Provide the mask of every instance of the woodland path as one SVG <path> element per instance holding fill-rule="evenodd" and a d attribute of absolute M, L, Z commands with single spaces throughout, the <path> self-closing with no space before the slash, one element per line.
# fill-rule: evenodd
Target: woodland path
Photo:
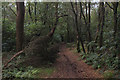
<path fill-rule="evenodd" d="M 102 76 L 90 66 L 83 62 L 85 61 L 82 60 L 78 61 L 77 58 L 78 60 L 78 56 L 72 53 L 69 49 L 68 47 L 67 49 L 65 45 L 62 45 L 60 49 L 59 55 L 61 56 L 59 57 L 54 65 L 55 68 L 56 66 L 57 71 L 56 69 L 56 73 L 55 71 L 50 78 L 102 78 Z"/>

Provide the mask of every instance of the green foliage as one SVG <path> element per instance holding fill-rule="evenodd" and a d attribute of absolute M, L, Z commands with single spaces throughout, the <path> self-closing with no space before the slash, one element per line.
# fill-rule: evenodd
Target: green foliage
<path fill-rule="evenodd" d="M 16 31 L 15 27 L 15 23 L 13 23 L 6 19 L 5 23 L 3 23 L 2 27 L 3 25 L 2 34 L 4 34 L 2 37 L 2 50 L 5 51 L 9 51 L 13 49 L 15 49 L 15 33 L 16 33 L 15 29 Z"/>
<path fill-rule="evenodd" d="M 39 37 L 36 39 L 30 42 L 29 44 L 25 49 L 25 51 L 26 55 L 31 56 L 31 55 L 34 56 L 39 56 L 41 63 L 48 62 L 54 62 L 56 59 L 58 54 L 57 54 L 59 50 L 59 45 L 57 44 L 53 45 L 51 42 L 51 38 L 48 36 L 42 36 L 44 37 Z"/>
<path fill-rule="evenodd" d="M 58 33 L 57 33 L 53 35 L 53 39 L 52 42 L 57 42 L 55 43 L 61 42 L 61 35 Z"/>
<path fill-rule="evenodd" d="M 26 67 L 15 68 L 13 69 L 10 68 L 5 70 L 3 70 L 3 75 L 2 73 L 3 78 L 14 78 L 12 77 L 17 78 L 17 77 L 20 78 L 40 78 L 44 76 L 48 76 L 52 74 L 55 69 L 54 67 L 48 67 L 50 68 L 45 67 L 41 68 L 35 68 L 31 66 L 27 66 L 29 67 L 24 68 Z"/>
<path fill-rule="evenodd" d="M 95 46 L 96 45 L 95 41 L 92 41 L 88 43 L 87 46 Z"/>
<path fill-rule="evenodd" d="M 70 48 L 73 47 L 73 48 L 77 45 L 74 43 L 67 43 L 66 47 Z"/>
<path fill-rule="evenodd" d="M 75 49 L 77 48 L 73 49 L 72 53 L 73 51 L 73 53 L 77 53 L 77 49 Z"/>
<path fill-rule="evenodd" d="M 58 43 L 62 41 L 65 42 L 76 42 L 76 29 L 74 19 L 75 21 L 74 13 L 72 12 L 70 3 L 59 3 L 58 12 L 58 16 L 61 16 L 67 14 L 68 16 L 59 17 L 56 30 L 52 38 L 52 42 L 50 38 L 42 37 L 43 36 L 44 36 L 50 32 L 53 27 L 54 27 L 56 18 L 55 17 L 55 11 L 56 13 L 55 4 L 57 3 L 37 3 L 37 5 L 36 18 L 35 15 L 34 8 L 35 4 L 27 2 L 25 7 L 26 13 L 25 11 L 24 31 L 24 43 L 23 47 L 27 45 L 28 44 L 28 49 L 26 52 L 27 55 L 31 55 L 38 56 L 40 57 L 41 61 L 47 61 L 54 62 L 57 57 L 57 54 L 59 50 L 58 45 L 53 45 L 54 43 Z M 96 32 L 98 28 L 99 19 L 98 18 L 98 7 L 97 7 L 99 3 L 91 3 L 91 15 L 90 13 L 91 19 L 90 29 L 91 37 L 91 41 L 90 43 L 88 39 L 87 27 L 85 27 L 84 19 L 82 16 L 81 21 L 81 25 L 78 17 L 78 25 L 80 30 L 82 31 L 80 31 L 83 42 L 87 44 L 87 49 L 89 46 L 89 52 L 85 53 L 82 52 L 82 48 L 80 53 L 81 57 L 77 60 L 84 59 L 87 64 L 92 64 L 93 67 L 97 69 L 98 68 L 112 69 L 114 70 L 119 68 L 118 63 L 119 65 L 120 60 L 118 55 L 120 55 L 119 51 L 120 49 L 120 3 L 119 5 L 117 11 L 118 9 L 117 16 L 118 22 L 118 26 L 115 40 L 113 36 L 114 32 L 114 13 L 106 4 L 105 7 L 105 23 L 103 29 L 103 43 L 102 47 L 99 47 L 98 42 L 99 44 L 99 38 L 101 29 L 99 30 L 98 35 L 98 39 L 95 43 L 94 38 L 96 36 Z M 16 17 L 13 13 L 9 8 L 10 6 L 16 14 L 16 10 L 15 3 L 3 3 L 3 9 L 2 7 L 3 13 L 3 22 L 2 27 L 3 29 L 2 34 L 3 32 L 2 41 L 2 50 L 8 52 L 12 50 L 15 50 L 16 40 L 16 32 L 15 28 L 16 24 L 15 23 Z M 66 47 L 74 47 L 77 45 L 75 44 L 70 43 L 66 45 L 68 46 Z M 29 13 L 29 4 L 30 5 L 31 12 L 31 16 Z M 82 5 L 83 9 L 84 12 L 85 10 L 85 5 Z M 88 21 L 87 16 L 85 14 L 85 17 L 88 23 Z M 78 7 L 78 13 L 81 11 Z M 76 53 L 76 49 L 74 49 L 73 52 Z M 37 21 L 35 24 L 35 19 L 37 19 Z M 30 43 L 29 45 L 28 43 L 29 41 Z M 21 72 L 18 73 L 21 74 Z M 77 16 L 80 17 L 79 15 Z M 111 72 L 110 75 L 111 77 Z"/>
<path fill-rule="evenodd" d="M 86 60 L 84 61 L 88 64 L 92 64 L 92 65 L 95 69 L 107 67 L 109 69 L 113 69 L 111 70 L 115 69 L 114 70 L 118 68 L 118 57 L 114 57 L 114 56 L 115 55 L 106 53 L 102 54 L 94 53 L 91 53 L 87 54 L 82 54 L 82 57 L 81 58 Z"/>
<path fill-rule="evenodd" d="M 86 54 L 81 54 L 83 55 L 82 58 L 85 58 L 85 62 L 88 64 L 92 64 L 92 66 L 96 69 L 101 68 L 105 69 L 103 68 L 107 69 L 106 68 L 109 70 L 110 68 L 110 70 L 114 70 L 118 69 L 118 61 L 119 59 L 117 55 L 118 52 L 116 51 L 116 47 L 115 47 L 117 42 L 115 38 L 114 40 L 113 33 L 115 32 L 111 30 L 109 31 L 105 31 L 104 34 L 104 39 L 103 46 L 101 47 L 99 47 L 98 43 L 96 43 L 93 41 L 92 40 L 89 44 L 88 42 L 87 48 L 88 47 L 88 45 L 91 50 L 93 46 L 94 50 L 94 52 L 88 52 L 87 56 Z"/>
<path fill-rule="evenodd" d="M 104 78 L 114 78 L 114 73 L 111 71 L 107 71 L 109 70 L 105 71 L 103 75 L 104 75 Z"/>

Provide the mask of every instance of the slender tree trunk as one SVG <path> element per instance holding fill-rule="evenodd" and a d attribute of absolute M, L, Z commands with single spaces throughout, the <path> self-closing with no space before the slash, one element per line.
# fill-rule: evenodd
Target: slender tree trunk
<path fill-rule="evenodd" d="M 44 18 L 46 19 L 43 19 L 43 23 L 46 27 L 48 25 L 46 25 L 48 17 L 47 16 L 48 8 L 48 4 L 45 5 Z M 50 29 L 50 26 L 49 27 Z"/>
<path fill-rule="evenodd" d="M 63 43 L 64 39 L 64 38 L 62 34 L 60 34 L 61 40 Z"/>
<path fill-rule="evenodd" d="M 82 15 L 84 19 L 85 25 L 87 28 L 87 22 L 85 16 L 83 12 L 82 3 L 80 1 L 80 10 Z"/>
<path fill-rule="evenodd" d="M 76 38 L 77 36 L 77 51 L 80 52 L 80 41 L 83 49 L 83 52 L 86 53 L 85 50 L 84 46 L 81 35 L 79 32 L 78 23 L 77 17 L 78 17 L 77 7 L 77 3 L 75 4 L 76 6 L 76 13 L 75 11 L 72 3 L 71 1 L 72 10 L 75 16 L 76 29 L 77 34 Z M 80 3 L 81 5 L 81 2 Z"/>
<path fill-rule="evenodd" d="M 90 6 L 91 2 L 89 2 L 88 5 L 89 9 L 88 12 L 89 16 L 88 14 L 88 21 L 89 19 L 88 24 L 88 33 L 89 41 L 90 43 L 92 39 L 91 35 L 90 31 L 91 32 L 90 28 L 91 24 L 91 7 Z M 90 50 L 94 52 L 94 50 L 93 46 L 91 46 L 92 49 Z M 88 52 L 90 48 L 88 45 Z"/>
<path fill-rule="evenodd" d="M 87 6 L 87 2 L 85 3 L 86 11 L 86 19 L 87 17 L 87 9 L 88 11 Z"/>
<path fill-rule="evenodd" d="M 24 17 L 25 11 L 24 2 L 16 2 L 17 7 L 17 11 L 16 24 L 16 50 L 18 51 L 22 50 L 23 41 L 24 27 Z"/>
<path fill-rule="evenodd" d="M 67 18 L 67 42 L 70 42 L 70 37 L 69 33 L 70 33 L 69 29 L 70 25 L 69 27 L 68 16 Z"/>
<path fill-rule="evenodd" d="M 101 5 L 99 3 L 98 14 L 98 24 L 96 34 L 95 39 L 95 41 L 96 43 L 99 37 L 100 31 L 101 22 L 102 20 L 101 16 L 101 12 L 102 10 L 101 9 Z"/>
<path fill-rule="evenodd" d="M 76 11 L 75 13 L 74 7 L 72 2 L 71 1 L 72 10 L 75 16 L 75 20 L 76 32 L 77 44 L 77 50 L 79 54 L 80 50 L 80 39 L 78 26 L 78 17 L 77 19 L 78 14 L 77 7 L 77 3 L 75 3 Z"/>
<path fill-rule="evenodd" d="M 105 18 L 105 10 L 104 3 L 102 2 L 100 3 L 101 9 L 101 17 L 102 19 L 101 26 L 100 39 L 99 37 L 100 43 L 99 41 L 99 46 L 102 47 L 103 43 L 103 30 Z"/>
<path fill-rule="evenodd" d="M 82 46 L 83 52 L 86 53 L 83 42 L 82 38 L 80 36 L 80 41 Z"/>
<path fill-rule="evenodd" d="M 3 9 L 3 13 L 4 11 L 3 18 L 3 27 L 5 23 L 5 15 L 6 17 L 5 11 L 5 7 L 3 6 L 2 5 Z"/>
<path fill-rule="evenodd" d="M 29 4 L 29 14 L 32 21 L 33 21 L 31 11 L 31 7 L 29 2 L 28 6 Z"/>
<path fill-rule="evenodd" d="M 117 14 L 118 2 L 114 2 L 113 5 L 114 17 L 114 39 L 116 37 L 117 29 Z"/>
<path fill-rule="evenodd" d="M 80 35 L 78 25 L 78 14 L 77 5 L 77 1 L 75 4 L 76 9 L 75 20 L 76 24 L 77 36 L 77 50 L 79 54 L 80 51 Z"/>
<path fill-rule="evenodd" d="M 82 9 L 82 5 L 80 1 L 80 35 L 79 33 L 80 37 L 80 40 L 82 48 L 84 53 L 86 53 L 84 46 L 83 39 L 82 41 L 81 29 L 81 19 L 82 15 L 83 15 L 86 26 L 87 24 L 87 23 L 84 15 Z"/>
<path fill-rule="evenodd" d="M 37 3 L 38 2 L 34 2 L 35 6 L 35 12 L 34 10 L 35 14 L 35 24 L 37 20 L 36 14 L 37 4 Z"/>
<path fill-rule="evenodd" d="M 52 37 L 56 29 L 56 28 L 58 21 L 58 3 L 56 3 L 55 8 L 56 8 L 55 17 L 56 20 L 53 28 L 47 36 Z"/>
<path fill-rule="evenodd" d="M 90 8 L 90 2 L 88 3 L 89 11 L 89 15 L 88 19 L 89 17 L 88 26 L 88 32 L 89 38 L 89 42 L 91 42 L 91 36 L 90 30 L 91 18 L 90 14 L 91 16 L 90 11 L 91 6 Z"/>
<path fill-rule="evenodd" d="M 111 7 L 106 1 L 106 3 L 109 7 L 110 8 L 113 10 L 114 14 L 114 34 L 113 35 L 115 40 L 116 36 L 118 24 L 117 21 L 117 14 L 118 2 L 112 2 L 113 7 Z"/>
<path fill-rule="evenodd" d="M 86 32 L 88 32 L 86 33 L 86 37 L 88 37 L 88 35 L 89 33 L 88 33 L 89 31 L 88 31 L 88 27 L 87 27 L 88 26 L 87 18 L 85 17 L 84 12 L 83 12 L 82 3 L 80 2 L 80 10 L 83 17 L 84 18 L 85 26 L 86 27 Z M 87 38 L 86 40 L 88 40 Z M 88 34 L 87 34 L 88 33 Z"/>
<path fill-rule="evenodd" d="M 120 36 L 119 38 L 120 34 L 120 23 L 118 23 L 118 27 L 117 38 L 118 36 L 117 43 L 117 48 L 118 56 L 117 54 L 118 60 L 119 63 L 118 64 L 118 69 L 120 69 L 120 52 L 119 54 L 120 46 Z M 120 21 L 120 14 L 118 18 Z"/>

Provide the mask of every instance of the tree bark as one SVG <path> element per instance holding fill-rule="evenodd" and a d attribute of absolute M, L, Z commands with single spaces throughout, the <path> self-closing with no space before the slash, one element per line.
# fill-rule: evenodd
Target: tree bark
<path fill-rule="evenodd" d="M 67 16 L 67 42 L 68 42 L 72 41 L 70 39 L 70 32 L 69 29 L 70 31 L 69 26 L 70 28 L 69 24 L 68 20 L 69 20 Z"/>
<path fill-rule="evenodd" d="M 75 16 L 75 18 L 74 16 L 75 20 L 76 32 L 77 44 L 77 51 L 79 54 L 80 50 L 80 39 L 78 26 L 78 18 L 76 17 L 78 17 L 77 4 L 76 2 L 75 5 L 76 11 L 75 13 L 74 7 L 72 2 L 71 1 L 72 10 Z"/>
<path fill-rule="evenodd" d="M 30 3 L 28 4 L 29 6 L 29 14 L 32 21 L 33 21 L 31 11 Z"/>
<path fill-rule="evenodd" d="M 86 19 L 87 17 L 87 11 L 88 13 L 87 9 L 88 11 L 87 6 L 87 2 L 85 2 L 86 12 Z"/>
<path fill-rule="evenodd" d="M 103 43 L 103 30 L 105 18 L 105 10 L 104 3 L 102 2 L 100 3 L 101 9 L 101 20 L 102 18 L 101 26 L 100 39 L 99 37 L 100 42 L 99 40 L 99 46 L 102 47 Z"/>
<path fill-rule="evenodd" d="M 90 12 L 91 8 L 90 10 L 91 6 L 90 8 L 90 1 L 88 4 L 89 10 L 88 9 L 89 13 L 88 19 L 89 17 L 88 26 L 88 32 L 89 38 L 89 42 L 91 42 L 91 38 L 90 27 L 91 22 L 91 18 L 90 14 L 91 16 Z"/>
<path fill-rule="evenodd" d="M 84 53 L 86 53 L 84 46 L 83 39 L 82 41 L 81 29 L 81 15 L 83 15 L 86 26 L 87 26 L 87 23 L 84 15 L 82 9 L 82 5 L 80 1 L 80 35 L 79 33 L 80 37 L 80 40 L 82 48 Z"/>
<path fill-rule="evenodd" d="M 3 15 L 3 27 L 4 27 L 6 15 L 5 10 L 6 10 L 4 6 L 2 4 L 4 14 Z"/>
<path fill-rule="evenodd" d="M 36 14 L 37 4 L 37 3 L 38 2 L 34 2 L 35 6 L 35 12 L 34 10 L 35 14 L 35 24 L 37 20 Z"/>
<path fill-rule="evenodd" d="M 77 2 L 75 3 L 76 11 L 75 13 L 74 7 L 71 1 L 72 10 L 75 16 L 74 18 L 75 18 L 76 31 L 77 32 L 76 36 L 77 40 L 77 51 L 80 52 L 80 41 L 83 49 L 83 52 L 86 53 L 85 50 L 84 46 L 81 35 L 79 31 L 78 24 L 78 15 L 77 6 Z"/>
<path fill-rule="evenodd" d="M 24 17 L 25 11 L 24 2 L 16 2 L 17 7 L 17 11 L 16 24 L 16 50 L 18 51 L 22 50 L 23 40 L 24 36 L 23 38 L 24 32 Z"/>
<path fill-rule="evenodd" d="M 82 3 L 80 2 L 80 10 L 83 17 L 84 18 L 85 26 L 86 27 L 86 32 L 88 32 L 86 33 L 86 37 L 88 37 L 87 41 L 90 41 L 88 40 L 89 39 L 89 35 L 90 35 L 88 27 L 87 16 L 85 17 L 84 13 L 83 13 Z M 88 34 L 87 33 L 88 33 Z"/>
<path fill-rule="evenodd" d="M 98 22 L 96 34 L 95 39 L 95 41 L 96 43 L 99 37 L 100 31 L 101 22 L 102 20 L 101 16 L 101 12 L 102 10 L 101 9 L 101 5 L 99 3 L 98 14 Z"/>
<path fill-rule="evenodd" d="M 113 5 L 114 17 L 114 38 L 116 38 L 117 28 L 117 14 L 118 2 L 114 2 Z"/>
<path fill-rule="evenodd" d="M 55 31 L 58 21 L 58 3 L 56 3 L 55 8 L 56 8 L 55 17 L 56 20 L 53 28 L 48 35 L 50 37 L 52 37 Z"/>
<path fill-rule="evenodd" d="M 92 40 L 91 35 L 90 25 L 91 27 L 91 5 L 90 7 L 91 2 L 89 2 L 88 5 L 89 9 L 88 10 L 88 15 L 89 13 L 88 18 L 88 34 L 89 42 L 93 41 Z M 94 51 L 94 50 L 93 46 L 90 47 L 92 48 L 91 51 L 95 52 Z M 90 48 L 88 45 L 88 51 L 90 51 Z"/>

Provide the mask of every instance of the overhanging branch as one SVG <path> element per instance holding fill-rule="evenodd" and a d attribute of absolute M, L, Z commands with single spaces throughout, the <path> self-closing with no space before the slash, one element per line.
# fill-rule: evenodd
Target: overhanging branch
<path fill-rule="evenodd" d="M 110 6 L 109 3 L 106 2 L 106 3 L 109 7 L 110 8 L 113 10 L 113 7 Z"/>

